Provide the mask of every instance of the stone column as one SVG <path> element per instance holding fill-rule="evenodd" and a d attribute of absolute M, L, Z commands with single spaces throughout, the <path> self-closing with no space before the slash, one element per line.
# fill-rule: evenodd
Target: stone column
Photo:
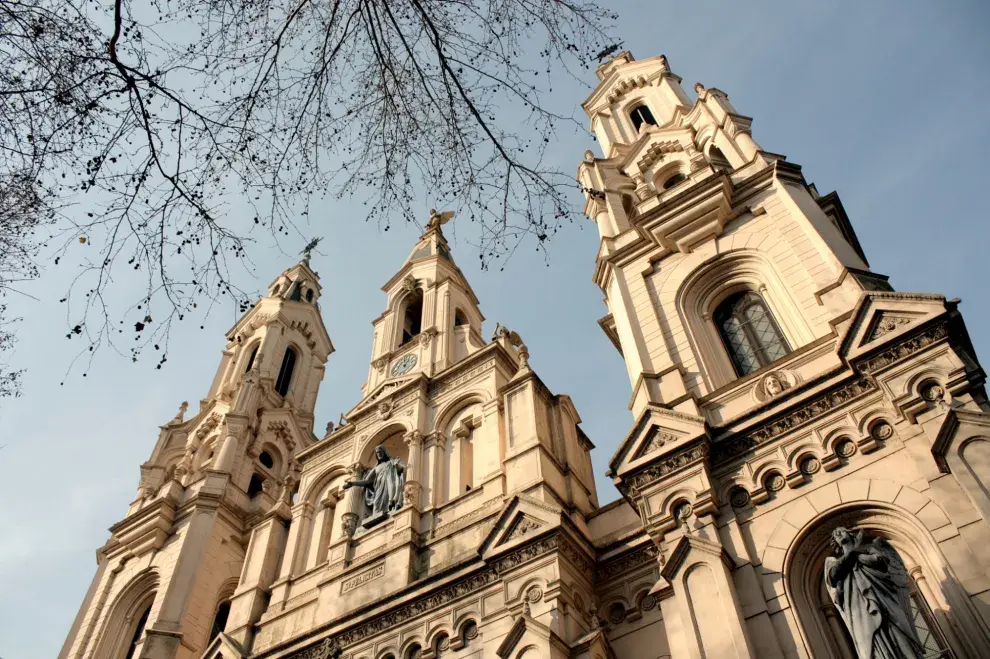
<path fill-rule="evenodd" d="M 442 504 L 444 499 L 445 480 L 443 472 L 445 444 L 445 436 L 438 431 L 431 435 L 426 447 L 426 458 L 425 463 L 426 473 L 429 478 L 427 486 L 427 506 L 435 508 Z"/>
<path fill-rule="evenodd" d="M 212 470 L 227 473 L 232 473 L 237 457 L 239 440 L 247 426 L 247 419 L 228 414 L 224 421 L 226 432 L 213 464 Z"/>
<path fill-rule="evenodd" d="M 360 518 L 360 513 L 362 506 L 362 498 L 363 488 L 351 487 L 346 490 L 343 499 L 343 512 L 340 518 L 340 538 L 352 538 L 357 528 Z M 349 475 L 349 479 L 358 479 L 364 467 L 359 463 L 353 463 L 348 469 Z"/>
<path fill-rule="evenodd" d="M 420 465 L 423 447 L 423 436 L 417 429 L 406 434 L 403 438 L 408 448 L 408 458 L 406 470 L 406 481 L 404 494 L 405 502 L 411 504 L 416 508 L 420 510 L 422 488 L 420 474 Z"/>
<path fill-rule="evenodd" d="M 291 508 L 292 516 L 289 528 L 289 533 L 279 577 L 283 579 L 288 578 L 295 574 L 299 573 L 305 564 L 308 548 L 305 541 L 311 530 L 314 511 L 314 505 L 307 501 L 302 501 Z"/>

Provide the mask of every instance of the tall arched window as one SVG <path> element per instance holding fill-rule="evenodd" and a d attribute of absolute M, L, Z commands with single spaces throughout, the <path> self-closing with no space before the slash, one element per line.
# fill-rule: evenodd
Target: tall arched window
<path fill-rule="evenodd" d="M 465 315 L 460 309 L 455 309 L 455 318 L 454 322 L 455 326 L 462 326 L 469 325 Z"/>
<path fill-rule="evenodd" d="M 231 603 L 228 599 L 220 604 L 215 615 L 209 639 L 207 645 L 208 645 L 225 629 L 229 615 Z"/>
<path fill-rule="evenodd" d="M 287 348 L 284 355 L 278 376 L 276 380 L 275 389 L 280 395 L 284 396 L 288 393 L 291 380 L 296 360 L 296 356 L 295 351 L 291 348 Z"/>
<path fill-rule="evenodd" d="M 244 371 L 246 373 L 251 370 L 254 364 L 255 359 L 257 355 L 260 344 L 254 346 L 247 361 Z"/>
<path fill-rule="evenodd" d="M 404 344 L 420 333 L 422 328 L 423 302 L 423 293 L 418 290 L 408 296 L 405 306 L 402 339 L 401 343 Z"/>
<path fill-rule="evenodd" d="M 151 610 L 152 604 L 148 603 L 135 626 L 128 648 L 125 655 L 125 659 L 133 659 L 139 642 L 141 641 Z"/>
<path fill-rule="evenodd" d="M 738 376 L 742 377 L 786 355 L 791 350 L 762 297 L 754 291 L 745 291 L 731 296 L 722 302 L 714 312 L 713 318 Z"/>
<path fill-rule="evenodd" d="M 650 110 L 645 104 L 637 106 L 631 110 L 630 114 L 635 130 L 639 131 L 640 127 L 644 124 L 656 126 L 657 123 Z"/>

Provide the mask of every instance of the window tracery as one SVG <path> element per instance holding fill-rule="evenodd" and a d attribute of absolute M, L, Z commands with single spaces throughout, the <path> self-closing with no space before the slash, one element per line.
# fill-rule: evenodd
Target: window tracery
<path fill-rule="evenodd" d="M 716 308 L 713 318 L 737 375 L 741 377 L 759 369 L 786 355 L 790 350 L 786 340 L 762 297 L 754 291 L 745 291 L 730 296 Z"/>

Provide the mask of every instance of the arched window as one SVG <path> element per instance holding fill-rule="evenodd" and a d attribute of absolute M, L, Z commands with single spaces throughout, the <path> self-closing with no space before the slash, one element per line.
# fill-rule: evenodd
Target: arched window
<path fill-rule="evenodd" d="M 667 190 L 672 188 L 678 184 L 684 181 L 687 177 L 682 173 L 678 172 L 669 177 L 663 182 L 662 187 L 663 190 Z"/>
<path fill-rule="evenodd" d="M 251 498 L 255 497 L 263 491 L 263 478 L 257 473 L 252 475 L 247 492 L 248 497 Z"/>
<path fill-rule="evenodd" d="M 421 291 L 418 290 L 408 296 L 405 307 L 404 318 L 401 343 L 404 344 L 420 333 L 422 328 L 423 296 Z"/>
<path fill-rule="evenodd" d="M 297 281 L 293 286 L 291 294 L 289 298 L 292 301 L 301 301 L 302 297 L 301 296 L 301 289 L 300 285 Z"/>
<path fill-rule="evenodd" d="M 225 629 L 229 615 L 231 603 L 228 599 L 220 604 L 215 615 L 209 639 L 207 645 L 211 642 Z"/>
<path fill-rule="evenodd" d="M 630 114 L 635 130 L 638 131 L 643 124 L 647 124 L 655 126 L 658 125 L 650 110 L 645 104 L 637 106 L 631 110 Z"/>
<path fill-rule="evenodd" d="M 127 650 L 125 655 L 125 659 L 133 659 L 139 642 L 141 641 L 151 610 L 153 604 L 149 603 L 139 618 L 135 627 Z"/>
<path fill-rule="evenodd" d="M 307 302 L 312 302 L 314 297 L 314 293 L 312 289 L 308 289 L 306 293 L 306 298 Z"/>
<path fill-rule="evenodd" d="M 732 169 L 728 160 L 720 149 L 716 145 L 712 145 L 708 150 L 708 158 L 712 166 L 718 169 Z"/>
<path fill-rule="evenodd" d="M 288 393 L 296 359 L 295 351 L 291 348 L 287 348 L 284 355 L 278 376 L 276 380 L 275 387 L 276 392 L 283 396 Z"/>
<path fill-rule="evenodd" d="M 465 326 L 469 324 L 464 313 L 459 309 L 455 309 L 455 315 L 454 322 L 455 326 Z"/>
<path fill-rule="evenodd" d="M 250 353 L 244 372 L 246 373 L 250 371 L 254 364 L 254 361 L 258 353 L 259 345 L 255 345 Z"/>
<path fill-rule="evenodd" d="M 271 470 L 274 466 L 274 459 L 270 453 L 266 450 L 260 453 L 259 458 L 259 462 L 267 468 Z"/>
<path fill-rule="evenodd" d="M 790 350 L 785 338 L 778 327 L 762 297 L 754 291 L 745 291 L 731 296 L 722 302 L 714 312 L 713 318 L 738 376 L 742 377 L 786 355 Z"/>

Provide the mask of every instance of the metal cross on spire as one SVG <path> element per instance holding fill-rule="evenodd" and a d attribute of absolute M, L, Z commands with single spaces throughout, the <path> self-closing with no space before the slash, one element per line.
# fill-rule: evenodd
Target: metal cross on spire
<path fill-rule="evenodd" d="M 304 260 L 308 263 L 310 259 L 312 252 L 321 241 L 323 237 L 315 237 L 305 246 L 301 253 L 304 255 Z"/>

